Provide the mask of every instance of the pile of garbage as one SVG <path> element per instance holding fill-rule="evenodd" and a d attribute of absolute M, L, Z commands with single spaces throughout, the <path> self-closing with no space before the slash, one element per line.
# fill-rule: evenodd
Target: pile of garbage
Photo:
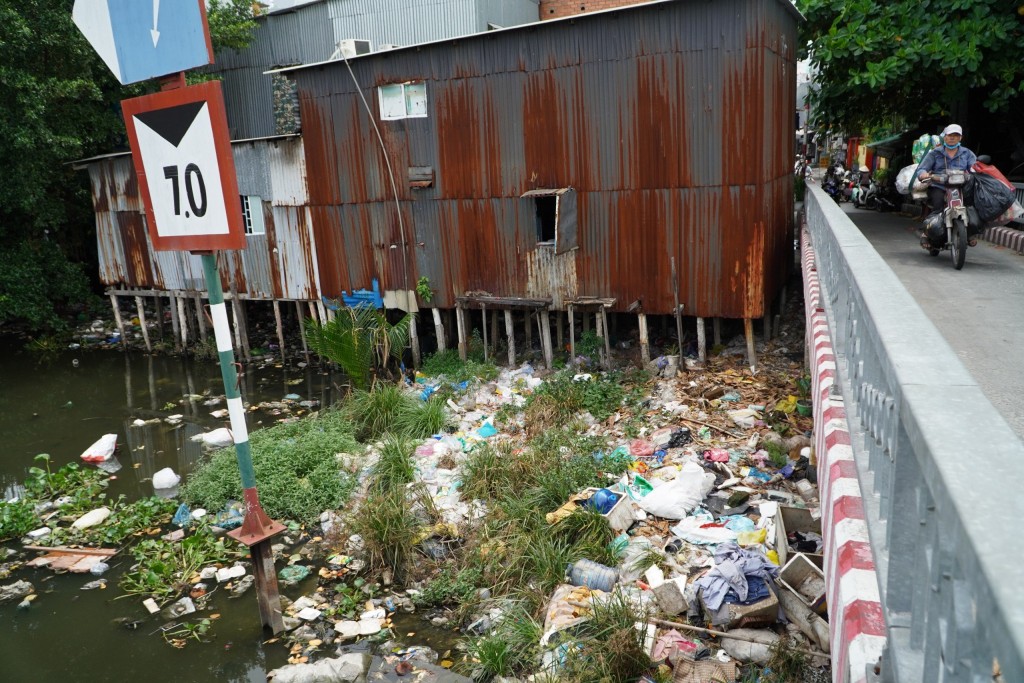
<path fill-rule="evenodd" d="M 639 435 L 627 436 L 625 423 L 637 421 L 625 408 L 603 421 L 581 415 L 586 434 L 604 437 L 610 447 L 592 454 L 593 459 L 628 460 L 627 471 L 604 486 L 581 489 L 545 516 L 555 526 L 581 507 L 599 512 L 613 532 L 618 564 L 613 567 L 583 558 L 567 566 L 564 582 L 550 595 L 540 647 L 545 652 L 541 670 L 556 674 L 573 646 L 573 633 L 600 604 L 623 599 L 639 614 L 638 635 L 654 668 L 678 681 L 736 680 L 746 666 L 766 668 L 780 646 L 805 654 L 808 669 L 827 679 L 829 640 L 820 519 L 810 438 L 810 407 L 769 374 L 757 376 L 726 362 L 717 368 L 650 382 Z M 522 408 L 546 379 L 528 363 L 502 372 L 496 380 L 451 386 L 445 379 L 419 376 L 406 389 L 425 400 L 447 387 L 453 391 L 446 401 L 453 422 L 449 430 L 418 443 L 413 456 L 417 485 L 427 491 L 440 521 L 424 528 L 416 540 L 421 553 L 438 562 L 452 556 L 474 525 L 488 514 L 488 501 L 468 499 L 461 493 L 463 466 L 474 450 L 489 442 L 509 444 L 512 452 L 525 443 L 522 415 L 505 407 Z M 386 596 L 368 600 L 362 613 L 336 623 L 326 641 L 342 642 L 387 630 L 395 612 L 413 612 L 416 589 L 398 590 L 385 578 Z M 360 537 L 350 536 L 343 552 L 333 556 L 324 570 L 333 578 L 365 568 Z M 487 635 L 502 620 L 502 603 L 490 600 L 466 623 L 465 633 Z M 323 643 L 325 630 L 304 622 L 299 641 Z M 325 512 L 323 533 L 337 532 L 338 515 Z M 289 612 L 300 621 L 319 607 L 300 601 L 305 612 Z M 574 381 L 598 381 L 598 374 L 576 373 Z M 373 470 L 373 448 L 364 463 L 364 475 Z M 433 611 L 435 624 L 451 625 Z"/>

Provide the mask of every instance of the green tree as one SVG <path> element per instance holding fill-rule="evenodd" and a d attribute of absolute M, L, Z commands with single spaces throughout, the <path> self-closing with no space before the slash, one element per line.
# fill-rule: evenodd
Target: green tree
<path fill-rule="evenodd" d="M 366 305 L 352 308 L 345 307 L 338 310 L 334 318 L 322 325 L 312 318 L 306 320 L 306 331 L 310 347 L 320 356 L 338 364 L 348 375 L 357 388 L 368 389 L 375 378 L 375 372 L 378 368 L 386 370 L 389 360 L 400 361 L 404 348 L 408 345 L 414 314 L 408 314 L 394 324 L 388 322 L 384 313 Z"/>
<path fill-rule="evenodd" d="M 1024 35 L 1024 6 L 1004 0 L 795 0 L 807 20 L 801 27 L 802 58 L 808 56 L 816 72 L 811 97 L 818 124 L 832 129 L 856 132 L 901 120 L 911 123 L 930 118 L 940 119 L 963 111 L 968 97 L 979 100 L 989 112 L 1007 114 L 1020 110 L 1024 97 L 1024 63 L 1019 54 Z"/>
<path fill-rule="evenodd" d="M 0 303 L 0 324 L 17 321 L 37 330 L 59 327 L 62 314 L 82 301 L 89 287 L 86 273 L 96 273 L 94 220 L 86 175 L 71 168 L 70 161 L 124 149 L 126 142 L 119 101 L 155 87 L 153 83 L 124 88 L 116 81 L 71 20 L 74 0 L 28 0 L 0 3 L 0 157 L 4 164 L 4 191 L 0 209 Z M 212 0 L 209 15 L 213 48 L 244 48 L 254 28 L 252 3 L 247 0 Z M 35 281 L 41 272 L 44 282 Z"/>

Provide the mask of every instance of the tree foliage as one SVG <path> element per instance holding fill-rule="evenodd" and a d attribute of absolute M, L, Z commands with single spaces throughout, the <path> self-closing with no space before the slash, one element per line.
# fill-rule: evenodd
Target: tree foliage
<path fill-rule="evenodd" d="M 816 72 L 811 97 L 819 125 L 852 132 L 897 120 L 910 122 L 945 117 L 969 98 L 981 100 L 988 111 L 1006 113 L 1021 105 L 1024 88 L 1024 62 L 1019 55 L 1024 36 L 1024 6 L 1005 0 L 795 0 L 807 20 L 801 27 L 804 50 Z"/>
<path fill-rule="evenodd" d="M 30 0 L 0 3 L 0 157 L 4 164 L 4 193 L 0 208 L 0 263 L 17 268 L 0 276 L 0 324 L 16 320 L 36 329 L 51 328 L 69 306 L 82 301 L 82 292 L 89 290 L 85 272 L 95 272 L 95 229 L 86 175 L 70 166 L 72 161 L 125 148 L 126 140 L 119 101 L 154 88 L 153 83 L 124 88 L 116 81 L 71 20 L 74 0 Z M 252 3 L 247 0 L 212 0 L 209 17 L 214 48 L 247 46 L 254 25 Z M 48 281 L 32 283 L 26 279 L 42 272 Z M 69 261 L 81 262 L 85 268 L 73 266 Z"/>
<path fill-rule="evenodd" d="M 400 361 L 404 348 L 408 345 L 414 314 L 408 314 L 394 324 L 389 323 L 384 313 L 370 306 L 363 305 L 351 308 L 347 307 L 339 309 L 333 319 L 321 325 L 314 319 L 306 319 L 306 331 L 310 347 L 319 355 L 341 366 L 357 388 L 370 388 L 376 368 L 386 369 L 389 360 Z"/>

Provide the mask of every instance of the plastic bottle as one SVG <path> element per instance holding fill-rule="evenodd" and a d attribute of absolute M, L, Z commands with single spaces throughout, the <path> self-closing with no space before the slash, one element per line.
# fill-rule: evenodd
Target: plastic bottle
<path fill-rule="evenodd" d="M 618 578 L 617 570 L 587 559 L 582 559 L 568 565 L 567 570 L 568 579 L 571 584 L 577 586 L 585 586 L 594 590 L 611 591 Z"/>

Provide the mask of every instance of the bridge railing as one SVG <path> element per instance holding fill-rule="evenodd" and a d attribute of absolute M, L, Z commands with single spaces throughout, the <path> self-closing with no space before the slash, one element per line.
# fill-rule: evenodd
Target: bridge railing
<path fill-rule="evenodd" d="M 1024 681 L 1024 445 L 989 401 L 948 344 L 887 265 L 838 205 L 816 186 L 808 186 L 805 208 L 839 373 L 877 568 L 889 642 L 881 664 L 883 682 L 993 681 L 993 666 L 1002 672 L 1001 682 Z M 961 332 L 967 340 L 989 332 L 965 324 Z M 1010 360 L 1006 372 L 1020 372 L 1020 363 Z"/>

